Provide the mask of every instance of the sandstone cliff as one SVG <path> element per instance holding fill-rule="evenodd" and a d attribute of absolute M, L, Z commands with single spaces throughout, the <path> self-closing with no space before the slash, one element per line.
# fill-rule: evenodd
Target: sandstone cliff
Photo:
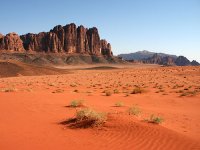
<path fill-rule="evenodd" d="M 23 43 L 19 36 L 15 33 L 11 33 L 7 34 L 6 36 L 3 36 L 1 33 L 0 36 L 0 50 L 7 50 L 20 51 L 18 52 L 24 51 Z"/>
<path fill-rule="evenodd" d="M 13 33 L 8 34 L 4 36 L 0 34 L 0 50 L 9 50 L 20 51 L 20 52 L 25 50 L 28 51 L 42 52 L 63 53 L 72 54 L 76 53 L 81 54 L 86 54 L 99 56 L 100 55 L 108 56 L 109 57 L 113 55 L 111 49 L 111 45 L 105 40 L 101 40 L 98 31 L 98 29 L 94 27 L 89 29 L 88 29 L 83 26 L 76 27 L 76 25 L 72 23 L 65 26 L 58 25 L 48 32 L 43 32 L 36 34 L 29 33 L 24 35 L 18 36 L 17 34 Z"/>

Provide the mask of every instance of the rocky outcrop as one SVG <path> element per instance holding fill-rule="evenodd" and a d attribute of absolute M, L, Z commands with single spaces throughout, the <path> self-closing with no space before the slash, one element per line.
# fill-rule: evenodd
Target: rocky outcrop
<path fill-rule="evenodd" d="M 157 53 L 151 52 L 144 50 L 145 51 L 140 51 L 133 53 L 127 54 L 123 54 L 117 55 L 123 59 L 133 63 L 141 63 L 152 64 L 156 64 L 168 66 L 191 66 L 199 66 L 200 64 L 196 61 L 194 59 L 191 63 L 186 57 L 182 56 L 177 57 L 176 55 L 167 54 L 163 53 Z"/>
<path fill-rule="evenodd" d="M 187 66 L 191 65 L 191 63 L 187 58 L 183 56 L 179 56 L 175 61 L 175 64 L 178 66 Z"/>
<path fill-rule="evenodd" d="M 82 26 L 79 26 L 77 29 L 77 52 L 80 53 L 89 53 L 89 48 L 87 34 L 87 29 Z"/>
<path fill-rule="evenodd" d="M 43 32 L 36 34 L 29 33 L 24 35 L 18 36 L 17 34 L 13 33 L 9 34 L 4 37 L 4 36 L 0 34 L 0 50 L 4 49 L 7 50 L 23 51 L 24 50 L 29 51 L 42 52 L 63 53 L 72 54 L 76 53 L 80 54 L 99 55 L 109 56 L 109 57 L 113 55 L 111 49 L 111 45 L 105 40 L 101 40 L 98 31 L 99 30 L 95 27 L 88 29 L 83 26 L 82 25 L 78 27 L 73 23 L 65 26 L 58 25 L 48 32 Z"/>
<path fill-rule="evenodd" d="M 127 60 L 139 60 L 139 61 L 147 59 L 152 57 L 156 54 L 158 56 L 163 57 L 161 58 L 166 57 L 168 56 L 172 58 L 178 58 L 176 57 L 178 56 L 169 54 L 161 53 L 157 53 L 145 50 L 141 51 L 138 51 L 133 53 L 125 54 L 121 54 L 117 56 L 124 58 L 122 59 Z"/>
<path fill-rule="evenodd" d="M 144 60 L 145 63 L 157 64 L 162 65 L 171 66 L 175 65 L 174 60 L 175 62 L 175 58 L 171 56 L 165 56 L 163 57 L 156 53 L 157 54 L 155 54 L 151 57 Z"/>
<path fill-rule="evenodd" d="M 87 32 L 88 43 L 89 47 L 90 53 L 91 54 L 99 55 L 101 53 L 100 40 L 100 39 L 97 28 L 93 27 L 95 28 L 90 28 Z"/>
<path fill-rule="evenodd" d="M 169 56 L 164 57 L 162 59 L 162 63 L 160 64 L 164 65 L 169 66 L 174 66 L 175 64 L 175 62 L 176 58 Z"/>
<path fill-rule="evenodd" d="M 111 46 L 110 43 L 109 43 L 105 40 L 101 40 L 101 51 L 102 55 L 112 56 L 113 54 L 111 50 Z"/>
<path fill-rule="evenodd" d="M 163 57 L 156 54 L 153 55 L 153 56 L 147 59 L 143 60 L 144 63 L 158 64 L 161 65 L 172 66 L 176 65 L 177 66 L 198 66 L 199 64 L 198 62 L 194 61 L 190 62 L 187 58 L 183 56 L 178 56 L 180 57 L 175 58 L 171 56 L 167 56 Z"/>
<path fill-rule="evenodd" d="M 147 63 L 156 64 L 161 64 L 162 62 L 162 57 L 157 54 L 154 54 L 153 56 L 147 59 L 146 60 Z"/>
<path fill-rule="evenodd" d="M 192 67 L 193 66 L 200 66 L 200 63 L 194 60 L 191 62 Z"/>
<path fill-rule="evenodd" d="M 4 37 L 1 33 L 0 36 L 0 50 L 11 50 L 20 52 L 24 51 L 23 43 L 19 36 L 15 33 L 13 32 L 14 33 L 10 33 L 5 36 Z"/>
<path fill-rule="evenodd" d="M 4 49 L 4 37 L 0 32 L 0 50 Z"/>

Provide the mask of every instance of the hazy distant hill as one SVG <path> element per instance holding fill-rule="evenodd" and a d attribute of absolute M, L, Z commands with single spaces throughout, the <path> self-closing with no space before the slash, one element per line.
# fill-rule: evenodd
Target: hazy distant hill
<path fill-rule="evenodd" d="M 191 63 L 186 57 L 182 56 L 179 56 L 173 55 L 162 53 L 158 53 L 150 52 L 145 50 L 143 51 L 139 51 L 134 53 L 126 54 L 121 54 L 117 56 L 120 57 L 125 60 L 133 62 L 138 62 L 152 64 L 156 64 L 172 66 L 174 65 L 179 66 L 190 66 L 190 65 L 194 66 L 198 66 L 200 65 L 197 61 L 193 60 Z"/>
<path fill-rule="evenodd" d="M 163 53 L 158 53 L 152 52 L 145 50 L 141 51 L 140 51 L 133 53 L 125 54 L 121 54 L 117 56 L 124 58 L 122 59 L 127 60 L 143 60 L 154 56 L 154 54 L 158 54 L 156 55 L 163 57 L 170 56 L 174 58 L 178 58 L 177 57 L 176 55 L 172 55 Z"/>

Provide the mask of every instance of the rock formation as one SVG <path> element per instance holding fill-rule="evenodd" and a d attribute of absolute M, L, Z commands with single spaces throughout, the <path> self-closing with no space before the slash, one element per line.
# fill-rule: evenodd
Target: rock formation
<path fill-rule="evenodd" d="M 14 33 L 10 33 L 5 36 L 4 37 L 1 33 L 0 36 L 0 50 L 11 50 L 20 52 L 24 51 L 23 43 L 19 36 L 15 33 L 13 32 Z"/>
<path fill-rule="evenodd" d="M 193 66 L 199 66 L 200 64 L 200 63 L 194 60 L 191 62 L 192 67 Z"/>
<path fill-rule="evenodd" d="M 101 52 L 103 55 L 112 56 L 113 54 L 111 50 L 111 46 L 109 42 L 108 44 L 106 40 L 101 40 Z"/>
<path fill-rule="evenodd" d="M 63 53 L 71 54 L 75 53 L 82 54 L 97 55 L 102 55 L 111 57 L 113 55 L 111 49 L 111 45 L 105 40 L 101 40 L 98 31 L 98 29 L 94 27 L 89 29 L 85 28 L 82 26 L 76 27 L 76 25 L 72 23 L 65 26 L 58 25 L 48 32 L 42 32 L 38 34 L 34 34 L 30 33 L 24 35 L 18 36 L 17 34 L 13 33 L 9 34 L 4 37 L 4 36 L 0 34 L 0 50 L 9 50 L 22 51 L 24 50 L 29 51 L 42 52 Z"/>
<path fill-rule="evenodd" d="M 191 65 L 191 63 L 187 58 L 183 56 L 179 56 L 175 61 L 175 64 L 178 66 L 187 66 Z"/>
<path fill-rule="evenodd" d="M 144 50 L 145 51 L 140 51 L 133 53 L 125 54 L 121 54 L 117 56 L 120 57 L 124 60 L 126 60 L 133 63 L 139 63 L 156 64 L 168 66 L 175 66 L 173 65 L 180 66 L 198 66 L 200 65 L 197 61 L 193 60 L 191 63 L 186 57 L 182 56 L 177 57 L 176 55 L 167 54 L 163 53 L 157 53 L 151 52 Z"/>

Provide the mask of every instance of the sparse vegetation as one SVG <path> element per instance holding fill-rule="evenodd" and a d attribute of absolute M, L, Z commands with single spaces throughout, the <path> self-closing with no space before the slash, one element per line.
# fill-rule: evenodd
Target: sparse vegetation
<path fill-rule="evenodd" d="M 131 92 L 131 94 L 140 94 L 144 91 L 139 87 L 135 87 Z"/>
<path fill-rule="evenodd" d="M 114 91 L 114 94 L 118 94 L 119 92 L 119 90 L 118 89 L 114 89 L 113 93 Z"/>
<path fill-rule="evenodd" d="M 104 124 L 106 122 L 107 118 L 106 114 L 104 113 L 100 113 L 88 108 L 84 109 L 83 109 L 76 112 L 76 124 L 80 126 L 78 127 L 85 127 L 100 126 Z"/>
<path fill-rule="evenodd" d="M 48 83 L 49 86 L 55 86 L 55 84 L 53 83 Z"/>
<path fill-rule="evenodd" d="M 180 95 L 180 97 L 187 96 L 194 96 L 198 93 L 197 92 L 195 89 L 194 91 L 190 91 L 182 92 Z"/>
<path fill-rule="evenodd" d="M 14 88 L 4 88 L 0 89 L 1 92 L 15 92 L 17 90 Z"/>
<path fill-rule="evenodd" d="M 119 101 L 115 103 L 115 107 L 120 107 L 124 106 L 124 103 L 120 101 Z"/>
<path fill-rule="evenodd" d="M 128 97 L 130 95 L 127 93 L 126 92 L 125 97 Z"/>
<path fill-rule="evenodd" d="M 73 100 L 72 102 L 71 100 L 70 107 L 79 107 L 83 106 L 84 102 L 83 100 Z"/>
<path fill-rule="evenodd" d="M 74 83 L 70 84 L 71 87 L 76 87 L 78 86 Z"/>
<path fill-rule="evenodd" d="M 140 108 L 136 106 L 133 106 L 129 108 L 128 111 L 129 115 L 135 115 L 137 116 L 141 113 L 141 109 Z"/>
<path fill-rule="evenodd" d="M 63 93 L 65 91 L 62 89 L 56 89 L 56 90 L 51 93 Z"/>
<path fill-rule="evenodd" d="M 73 91 L 76 93 L 80 92 L 76 89 Z"/>
<path fill-rule="evenodd" d="M 105 95 L 107 96 L 111 96 L 112 95 L 111 91 L 105 91 Z"/>
<path fill-rule="evenodd" d="M 153 114 L 152 114 L 149 119 L 144 120 L 150 123 L 161 124 L 164 120 L 162 117 L 156 116 Z"/>

